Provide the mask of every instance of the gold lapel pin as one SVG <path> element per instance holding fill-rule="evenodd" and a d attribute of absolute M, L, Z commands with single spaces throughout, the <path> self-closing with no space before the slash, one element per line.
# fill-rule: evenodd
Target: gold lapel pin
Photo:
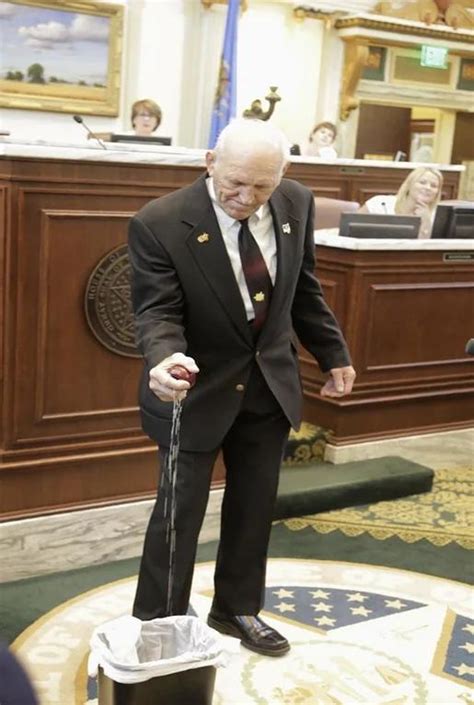
<path fill-rule="evenodd" d="M 291 228 L 289 223 L 286 223 L 282 225 L 282 229 L 283 233 L 287 234 L 291 234 Z"/>
<path fill-rule="evenodd" d="M 200 244 L 208 242 L 210 238 L 208 233 L 203 233 L 198 236 L 197 235 L 197 240 Z"/>

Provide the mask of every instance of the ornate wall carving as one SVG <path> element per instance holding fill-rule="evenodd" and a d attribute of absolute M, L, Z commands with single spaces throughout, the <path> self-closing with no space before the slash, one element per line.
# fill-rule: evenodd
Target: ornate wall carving
<path fill-rule="evenodd" d="M 414 21 L 422 22 L 429 25 L 434 24 L 443 24 L 456 29 L 461 28 L 474 29 L 474 16 L 468 10 L 474 10 L 474 4 L 472 0 L 418 0 L 415 2 L 406 2 L 400 6 L 397 2 L 377 2 L 373 10 L 375 13 Z"/>

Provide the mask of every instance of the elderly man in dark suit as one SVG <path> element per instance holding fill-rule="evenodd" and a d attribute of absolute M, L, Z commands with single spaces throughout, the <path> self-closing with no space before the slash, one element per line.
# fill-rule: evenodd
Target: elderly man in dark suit
<path fill-rule="evenodd" d="M 170 439 L 172 400 L 184 397 L 177 480 L 175 569 L 172 592 L 173 614 L 187 612 L 198 536 L 207 504 L 214 461 L 221 448 L 227 473 L 215 574 L 215 594 L 207 624 L 223 633 L 238 637 L 246 648 L 270 656 L 284 655 L 290 648 L 287 640 L 258 617 L 264 595 L 267 552 L 281 461 L 290 427 L 298 428 L 301 420 L 302 394 L 294 334 L 330 375 L 321 394 L 338 397 L 351 392 L 355 375 L 340 328 L 324 301 L 314 273 L 314 200 L 311 192 L 298 183 L 283 178 L 289 159 L 289 144 L 280 130 L 262 121 L 236 120 L 224 129 L 214 150 L 206 153 L 207 173 L 190 185 L 147 204 L 131 221 L 129 243 L 132 272 L 132 294 L 138 345 L 145 359 L 140 398 L 144 430 L 158 442 L 161 467 L 165 465 Z M 148 526 L 133 613 L 143 620 L 167 615 L 168 552 L 164 514 L 165 478 Z M 175 378 L 169 372 L 177 362 L 196 375 L 196 385 Z"/>

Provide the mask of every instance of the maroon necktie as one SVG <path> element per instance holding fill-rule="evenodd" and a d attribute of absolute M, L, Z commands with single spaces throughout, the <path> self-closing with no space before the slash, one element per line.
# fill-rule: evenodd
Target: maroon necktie
<path fill-rule="evenodd" d="M 254 334 L 258 334 L 265 320 L 269 308 L 272 290 L 272 282 L 264 259 L 260 249 L 249 228 L 248 223 L 248 218 L 240 221 L 241 225 L 238 236 L 239 249 L 243 271 L 255 314 L 253 325 Z"/>

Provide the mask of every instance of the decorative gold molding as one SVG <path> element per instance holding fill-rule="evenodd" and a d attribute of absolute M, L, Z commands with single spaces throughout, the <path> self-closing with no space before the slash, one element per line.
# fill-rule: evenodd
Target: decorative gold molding
<path fill-rule="evenodd" d="M 368 41 L 358 39 L 346 41 L 345 46 L 343 74 L 341 89 L 340 106 L 340 117 L 341 121 L 347 120 L 352 110 L 359 108 L 360 100 L 355 97 L 356 89 L 364 68 L 367 64 L 369 53 Z"/>
<path fill-rule="evenodd" d="M 449 28 L 441 29 L 435 25 L 423 25 L 420 23 L 407 24 L 407 22 L 397 22 L 385 19 L 380 19 L 376 16 L 372 17 L 364 16 L 355 16 L 351 17 L 339 17 L 334 24 L 337 30 L 350 28 L 371 29 L 380 31 L 391 32 L 401 35 L 413 35 L 438 39 L 448 40 L 452 42 L 464 42 L 474 44 L 474 33 L 467 33 L 457 30 L 453 30 Z"/>
<path fill-rule="evenodd" d="M 205 9 L 209 9 L 215 4 L 228 4 L 228 0 L 201 0 L 201 4 L 203 5 Z M 241 11 L 244 12 L 248 9 L 248 1 L 246 0 L 240 0 L 240 3 Z"/>
<path fill-rule="evenodd" d="M 330 12 L 304 6 L 298 6 L 293 9 L 293 15 L 296 20 L 313 19 L 325 21 L 326 25 L 340 29 L 352 28 L 371 29 L 395 33 L 401 35 L 411 35 L 460 42 L 474 43 L 474 34 L 465 32 L 447 27 L 442 28 L 438 25 L 427 25 L 417 22 L 409 23 L 406 19 L 398 22 L 392 18 L 380 15 L 350 15 L 346 12 L 340 11 Z"/>
<path fill-rule="evenodd" d="M 359 107 L 359 100 L 356 96 L 357 86 L 368 59 L 370 43 L 386 47 L 403 46 L 413 46 L 418 38 L 420 44 L 425 39 L 436 39 L 449 43 L 450 52 L 471 57 L 471 50 L 465 44 L 472 44 L 474 54 L 474 32 L 457 30 L 433 25 L 425 25 L 418 22 L 392 19 L 385 16 L 364 14 L 348 16 L 348 13 L 338 11 L 330 12 L 301 5 L 293 8 L 293 15 L 296 20 L 315 19 L 324 21 L 328 29 L 335 29 L 345 44 L 344 62 L 340 101 L 340 120 L 347 120 L 351 112 Z"/>
<path fill-rule="evenodd" d="M 339 18 L 343 17 L 348 13 L 341 11 L 334 11 L 332 12 L 320 10 L 303 6 L 298 6 L 293 9 L 293 16 L 298 21 L 303 21 L 306 19 L 311 19 L 322 20 L 328 28 L 334 27 L 335 23 Z"/>

